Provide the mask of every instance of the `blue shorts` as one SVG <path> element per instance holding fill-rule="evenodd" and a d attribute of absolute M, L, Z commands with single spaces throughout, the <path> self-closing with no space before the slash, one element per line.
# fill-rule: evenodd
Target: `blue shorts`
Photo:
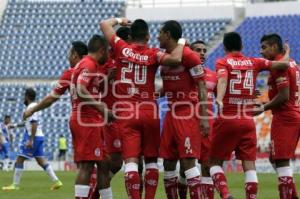
<path fill-rule="evenodd" d="M 10 145 L 9 143 L 4 143 L 6 144 L 2 144 L 1 147 L 0 152 L 0 156 L 3 158 L 8 158 L 9 157 Z"/>
<path fill-rule="evenodd" d="M 28 136 L 24 136 L 23 141 L 22 139 L 22 144 L 21 144 L 19 153 L 16 155 L 24 157 L 28 159 L 35 157 L 44 157 L 43 142 L 44 144 L 44 137 L 36 137 L 34 138 L 33 147 L 31 148 L 26 148 L 26 143 L 28 142 L 29 138 Z"/>

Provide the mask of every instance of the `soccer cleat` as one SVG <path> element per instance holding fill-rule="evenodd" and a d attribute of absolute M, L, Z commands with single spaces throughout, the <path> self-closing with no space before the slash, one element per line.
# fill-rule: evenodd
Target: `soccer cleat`
<path fill-rule="evenodd" d="M 56 182 L 52 185 L 51 190 L 56 190 L 62 187 L 63 185 L 63 184 L 60 180 L 56 180 L 58 181 L 54 181 Z"/>
<path fill-rule="evenodd" d="M 11 184 L 11 185 L 3 187 L 2 186 L 2 190 L 7 191 L 19 190 L 19 186 L 14 184 Z"/>

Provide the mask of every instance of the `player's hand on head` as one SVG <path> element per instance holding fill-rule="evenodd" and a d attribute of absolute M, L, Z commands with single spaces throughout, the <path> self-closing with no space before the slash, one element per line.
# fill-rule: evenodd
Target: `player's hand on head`
<path fill-rule="evenodd" d="M 121 19 L 121 22 L 120 20 L 119 25 L 124 26 L 131 26 L 132 22 L 128 19 L 124 17 L 119 19 Z"/>
<path fill-rule="evenodd" d="M 210 126 L 208 120 L 209 119 L 200 119 L 200 127 L 202 135 L 206 137 L 207 136 L 209 135 L 210 130 Z"/>

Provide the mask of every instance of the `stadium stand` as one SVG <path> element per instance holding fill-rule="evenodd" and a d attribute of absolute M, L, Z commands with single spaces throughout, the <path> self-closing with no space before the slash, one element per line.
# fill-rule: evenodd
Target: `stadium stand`
<path fill-rule="evenodd" d="M 49 109 L 42 111 L 42 119 L 41 123 L 45 136 L 45 151 L 49 159 L 53 159 L 53 153 L 57 150 L 58 140 L 59 135 L 62 134 L 67 138 L 69 146 L 72 146 L 71 139 L 71 135 L 69 132 L 68 121 L 70 110 L 69 99 L 69 95 L 64 95 L 60 100 Z M 22 114 L 25 107 L 23 104 L 24 98 L 24 94 L 26 86 L 25 84 L 0 84 L 0 92 L 1 96 L 3 96 L 0 100 L 0 109 L 1 115 L 7 114 L 12 116 L 13 122 L 21 122 Z M 33 87 L 37 92 L 37 99 L 40 100 L 51 91 L 51 86 L 48 84 L 38 84 Z M 16 152 L 18 147 L 22 139 L 24 128 L 14 129 L 14 147 Z"/>
<path fill-rule="evenodd" d="M 70 41 L 77 40 L 87 41 L 92 34 L 99 33 L 98 24 L 101 19 L 115 16 L 119 16 L 123 13 L 124 7 L 124 2 L 107 2 L 93 1 L 83 2 L 79 1 L 57 2 L 51 2 L 9 1 L 3 19 L 0 30 L 0 48 L 5 50 L 0 52 L 0 67 L 3 68 L 0 78 L 49 78 L 58 77 L 62 70 L 64 70 L 68 65 L 66 57 Z"/>
<path fill-rule="evenodd" d="M 240 33 L 243 39 L 243 53 L 249 56 L 253 56 L 260 57 L 259 48 L 260 43 L 260 39 L 264 34 L 268 34 L 274 32 L 278 33 L 285 40 L 292 41 L 294 42 L 290 42 L 290 47 L 292 50 L 291 57 L 297 61 L 300 60 L 299 49 L 300 51 L 300 41 L 297 37 L 300 33 L 300 15 L 285 15 L 281 16 L 277 16 L 255 17 L 249 17 L 245 19 L 242 24 L 235 30 Z M 221 44 L 209 55 L 207 62 L 208 66 L 210 66 L 213 70 L 214 66 L 215 59 L 224 55 L 224 52 Z"/>

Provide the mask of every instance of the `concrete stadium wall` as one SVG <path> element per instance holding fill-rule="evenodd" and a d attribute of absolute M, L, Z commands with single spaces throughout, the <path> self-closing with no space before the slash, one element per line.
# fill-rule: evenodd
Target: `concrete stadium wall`
<path fill-rule="evenodd" d="M 8 2 L 8 0 L 1 0 L 0 3 L 0 23 L 2 20 L 2 18 L 6 7 Z"/>
<path fill-rule="evenodd" d="M 300 3 L 299 1 L 297 2 L 280 2 L 272 3 L 274 2 L 265 3 L 247 4 L 246 7 L 246 17 L 263 16 L 282 15 L 300 14 Z"/>
<path fill-rule="evenodd" d="M 138 18 L 142 18 L 146 20 L 167 20 L 172 19 L 176 20 L 199 19 L 217 19 L 224 18 L 233 19 L 233 20 L 243 16 L 244 12 L 244 8 L 237 7 L 231 6 L 209 6 L 203 7 L 197 6 L 199 7 L 185 7 L 163 8 L 165 7 L 159 8 L 126 8 L 126 17 L 133 20 Z"/>

